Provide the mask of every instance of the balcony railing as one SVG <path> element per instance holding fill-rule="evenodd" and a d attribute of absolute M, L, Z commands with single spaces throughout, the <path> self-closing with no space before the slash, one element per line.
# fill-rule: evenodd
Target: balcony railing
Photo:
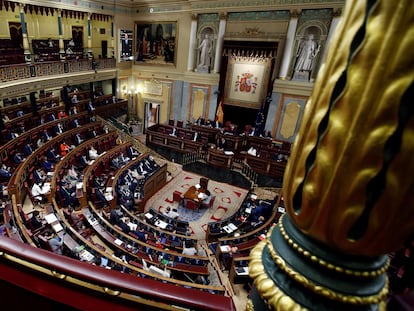
<path fill-rule="evenodd" d="M 48 76 L 60 74 L 64 74 L 85 71 L 95 70 L 94 61 L 86 59 L 82 59 L 78 60 L 74 60 L 53 62 L 45 62 L 29 64 L 18 64 L 7 66 L 0 66 L 0 83 L 8 82 L 17 80 Z M 107 69 L 116 68 L 116 60 L 112 58 L 108 59 L 100 59 L 96 61 L 98 70 Z"/>

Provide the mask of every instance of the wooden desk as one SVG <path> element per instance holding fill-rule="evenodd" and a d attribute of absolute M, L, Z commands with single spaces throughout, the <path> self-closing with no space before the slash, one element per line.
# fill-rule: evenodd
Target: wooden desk
<path fill-rule="evenodd" d="M 204 193 L 205 190 L 200 188 L 201 189 L 197 189 L 196 186 L 192 186 L 183 194 L 183 198 L 185 203 L 185 207 L 187 207 L 187 203 L 187 201 L 191 201 L 195 203 L 194 209 L 198 209 L 201 203 L 202 199 L 201 199 L 198 197 L 200 193 Z M 192 208 L 190 207 L 188 207 L 188 208 Z"/>

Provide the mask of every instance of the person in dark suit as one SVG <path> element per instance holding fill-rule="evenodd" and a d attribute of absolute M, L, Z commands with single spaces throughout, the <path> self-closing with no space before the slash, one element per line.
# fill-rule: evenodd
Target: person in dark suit
<path fill-rule="evenodd" d="M 60 159 L 60 155 L 57 155 L 54 148 L 52 148 L 48 151 L 47 155 L 48 153 L 48 158 L 51 162 L 55 163 L 59 161 Z"/>
<path fill-rule="evenodd" d="M 217 147 L 218 150 L 226 150 L 227 148 L 227 142 L 225 138 L 223 137 L 221 137 L 218 142 Z"/>
<path fill-rule="evenodd" d="M 3 163 L 0 168 L 0 177 L 6 178 L 10 178 L 12 174 L 11 173 L 8 167 Z"/>
<path fill-rule="evenodd" d="M 32 214 L 32 217 L 30 219 L 30 223 L 33 230 L 39 229 L 40 228 L 46 223 L 44 219 L 43 221 L 42 218 L 41 219 L 39 211 L 35 210 Z"/>
<path fill-rule="evenodd" d="M 14 160 L 15 164 L 19 164 L 23 162 L 25 159 L 21 153 L 20 152 L 16 152 L 14 156 Z"/>
<path fill-rule="evenodd" d="M 56 135 L 62 134 L 64 131 L 64 129 L 62 123 L 58 123 L 55 127 L 54 130 Z"/>
<path fill-rule="evenodd" d="M 51 172 L 53 169 L 53 164 L 52 162 L 48 160 L 47 156 L 45 156 L 44 155 L 42 164 L 43 170 L 44 168 L 46 172 Z"/>
<path fill-rule="evenodd" d="M 31 155 L 33 152 L 33 150 L 29 142 L 24 146 L 24 154 L 27 156 Z"/>
<path fill-rule="evenodd" d="M 64 206 L 79 206 L 79 201 L 76 197 L 76 189 L 73 187 L 68 183 L 64 183 L 60 189 L 61 189 L 61 194 L 64 201 Z"/>
<path fill-rule="evenodd" d="M 46 129 L 43 131 L 43 137 L 44 141 L 48 141 L 52 139 L 53 137 L 48 133 Z"/>
<path fill-rule="evenodd" d="M 75 136 L 75 143 L 77 146 L 84 142 L 84 140 L 81 136 L 80 133 L 77 133 Z"/>

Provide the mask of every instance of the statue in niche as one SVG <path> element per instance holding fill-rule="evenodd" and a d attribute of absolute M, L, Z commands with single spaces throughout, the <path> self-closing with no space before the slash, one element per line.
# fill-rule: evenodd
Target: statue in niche
<path fill-rule="evenodd" d="M 213 46 L 212 34 L 210 31 L 206 32 L 205 31 L 204 37 L 198 48 L 200 55 L 199 62 L 197 67 L 199 72 L 209 72 L 212 58 Z"/>
<path fill-rule="evenodd" d="M 298 51 L 296 55 L 297 59 L 295 66 L 295 72 L 308 72 L 312 71 L 314 64 L 315 59 L 318 54 L 320 49 L 320 45 L 314 40 L 313 34 L 309 34 L 307 40 L 303 40 L 299 45 Z"/>

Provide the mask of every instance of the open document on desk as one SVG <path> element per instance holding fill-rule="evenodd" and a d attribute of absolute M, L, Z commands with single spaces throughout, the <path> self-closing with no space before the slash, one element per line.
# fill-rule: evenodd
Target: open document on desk
<path fill-rule="evenodd" d="M 236 274 L 239 276 L 248 275 L 249 273 L 249 268 L 247 267 L 235 267 Z"/>
<path fill-rule="evenodd" d="M 229 224 L 223 227 L 223 228 L 227 233 L 231 233 L 236 230 L 238 229 L 233 223 L 229 223 Z"/>
<path fill-rule="evenodd" d="M 161 220 L 157 220 L 155 223 L 155 226 L 160 227 L 158 228 L 164 229 L 166 228 L 168 224 L 165 222 Z"/>

